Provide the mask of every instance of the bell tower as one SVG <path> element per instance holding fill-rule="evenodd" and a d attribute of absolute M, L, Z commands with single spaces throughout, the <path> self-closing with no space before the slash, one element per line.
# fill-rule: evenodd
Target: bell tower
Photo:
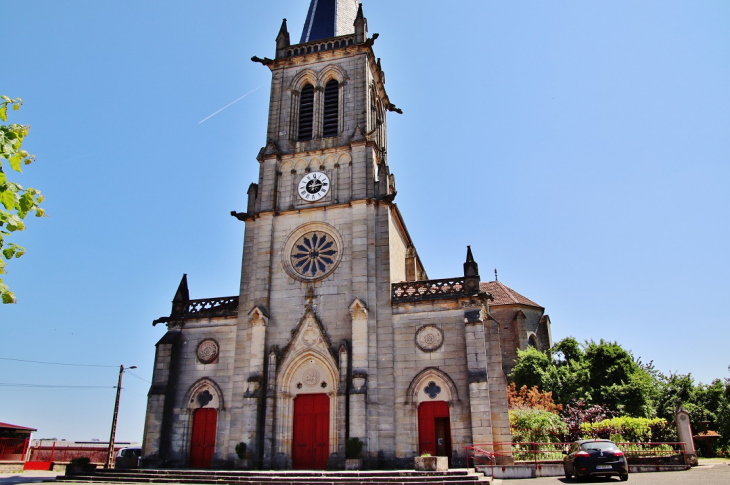
<path fill-rule="evenodd" d="M 257 157 L 261 165 L 255 205 L 248 208 L 247 215 L 270 211 L 283 211 L 346 203 L 353 200 L 387 196 L 393 192 L 387 162 L 386 115 L 388 111 L 399 111 L 390 101 L 385 89 L 385 76 L 379 59 L 375 57 L 372 47 L 377 35 L 368 39 L 367 22 L 358 0 L 312 0 L 299 44 L 291 44 L 286 19 L 282 23 L 277 39 L 275 59 L 252 57 L 272 71 L 272 80 L 266 145 Z M 311 176 L 302 185 L 302 170 Z"/>
<path fill-rule="evenodd" d="M 312 0 L 299 44 L 292 44 L 286 19 L 277 32 L 275 58 L 251 58 L 271 70 L 272 78 L 266 143 L 257 156 L 260 169 L 257 183 L 250 184 L 247 213 L 232 213 L 246 223 L 243 266 L 239 301 L 237 347 L 246 351 L 237 354 L 234 376 L 244 376 L 239 393 L 245 397 L 240 415 L 246 417 L 239 424 L 243 440 L 253 444 L 265 467 L 297 467 L 302 457 L 291 455 L 303 425 L 292 414 L 298 394 L 315 392 L 329 396 L 330 429 L 317 432 L 329 436 L 329 455 L 343 457 L 345 438 L 360 437 L 369 449 L 394 448 L 394 436 L 387 437 L 392 443 L 377 443 L 383 437 L 366 429 L 377 429 L 379 419 L 393 429 L 392 413 L 379 412 L 375 403 L 366 410 L 365 400 L 369 392 L 376 394 L 378 355 L 371 347 L 383 339 L 384 349 L 392 349 L 392 335 L 377 336 L 379 327 L 392 328 L 389 311 L 367 313 L 368 304 L 389 308 L 390 282 L 406 280 L 407 231 L 399 231 L 397 251 L 392 251 L 391 236 L 401 219 L 393 203 L 396 187 L 387 162 L 386 113 L 399 111 L 387 96 L 384 71 L 372 48 L 378 34 L 368 36 L 367 23 L 359 0 Z M 302 326 L 320 331 L 311 341 L 324 342 L 318 351 L 310 340 L 293 340 L 291 335 L 310 334 Z M 303 375 L 331 376 L 311 387 L 291 377 Z M 361 389 L 355 397 L 344 395 L 355 374 Z M 350 418 L 351 410 L 359 410 L 360 416 Z"/>

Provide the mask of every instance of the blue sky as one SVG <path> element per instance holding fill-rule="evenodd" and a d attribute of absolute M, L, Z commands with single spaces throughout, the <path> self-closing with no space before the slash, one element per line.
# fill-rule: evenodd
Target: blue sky
<path fill-rule="evenodd" d="M 381 33 L 374 50 L 382 59 L 390 98 L 405 114 L 389 116 L 389 161 L 396 178 L 399 205 L 431 279 L 460 275 L 467 245 L 471 245 L 485 282 L 497 267 L 500 281 L 545 307 L 553 322 L 553 338 L 614 339 L 663 372 L 690 372 L 702 382 L 729 377 L 728 254 L 730 199 L 730 4 L 726 1 L 402 1 L 368 0 L 363 4 L 371 33 Z M 287 17 L 293 39 L 299 39 L 308 0 L 250 1 L 29 1 L 0 3 L 5 45 L 0 94 L 23 98 L 27 104 L 10 119 L 33 127 L 25 145 L 38 158 L 17 181 L 43 191 L 48 218 L 32 221 L 17 240 L 29 253 L 10 264 L 5 278 L 17 295 L 19 304 L 0 306 L 0 358 L 105 366 L 75 367 L 0 360 L 0 383 L 108 387 L 85 389 L 0 386 L 0 421 L 38 428 L 37 438 L 108 439 L 119 364 L 139 366 L 125 377 L 117 440 L 140 440 L 156 342 L 165 332 L 150 322 L 166 314 L 182 273 L 188 274 L 192 298 L 235 295 L 239 283 L 244 225 L 230 216 L 230 210 L 245 210 L 247 185 L 257 179 L 256 153 L 264 145 L 270 71 L 249 58 L 272 56 L 281 19 Z M 200 121 L 250 91 L 249 95 L 205 122 Z"/>

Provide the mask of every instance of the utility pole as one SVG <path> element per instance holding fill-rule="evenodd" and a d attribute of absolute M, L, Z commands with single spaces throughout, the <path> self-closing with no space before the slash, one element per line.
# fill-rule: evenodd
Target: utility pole
<path fill-rule="evenodd" d="M 111 468 L 114 458 L 114 444 L 117 420 L 122 384 L 122 377 L 125 369 L 123 365 L 120 366 L 116 397 L 113 416 L 111 431 L 106 460 L 104 466 L 105 469 Z M 128 369 L 136 369 L 136 366 L 132 366 Z"/>

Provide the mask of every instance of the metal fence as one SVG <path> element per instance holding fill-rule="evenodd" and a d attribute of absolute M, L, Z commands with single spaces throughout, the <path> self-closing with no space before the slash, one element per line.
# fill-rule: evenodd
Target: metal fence
<path fill-rule="evenodd" d="M 26 452 L 29 440 L 25 438 L 0 438 L 0 461 L 24 461 L 24 457 Z"/>
<path fill-rule="evenodd" d="M 103 465 L 106 460 L 108 447 L 108 443 L 83 443 L 52 441 L 39 441 L 34 441 L 30 449 L 29 457 L 27 461 L 32 462 L 45 462 L 66 463 L 70 462 L 73 458 L 87 457 L 95 464 Z M 128 444 L 115 444 L 115 453 L 122 448 L 128 446 Z"/>
<path fill-rule="evenodd" d="M 494 466 L 501 457 L 516 464 L 528 465 L 533 464 L 562 463 L 564 455 L 572 443 L 562 442 L 557 443 L 519 442 L 495 443 L 477 444 L 464 448 L 466 453 L 467 467 Z M 634 459 L 669 457 L 685 455 L 685 442 L 649 442 L 645 443 L 631 442 L 615 443 L 624 453 L 629 463 Z"/>

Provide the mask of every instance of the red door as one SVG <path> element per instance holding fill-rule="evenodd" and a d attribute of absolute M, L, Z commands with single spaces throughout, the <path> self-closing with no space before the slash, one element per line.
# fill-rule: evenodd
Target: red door
<path fill-rule="evenodd" d="M 447 456 L 451 461 L 451 445 L 448 404 L 444 401 L 434 401 L 430 402 L 424 402 L 419 405 L 418 412 L 419 446 L 419 454 L 425 453 L 429 453 L 434 456 Z"/>
<path fill-rule="evenodd" d="M 190 468 L 210 468 L 212 459 L 215 449 L 215 442 L 217 422 L 217 409 L 203 408 L 194 410 L 190 457 Z"/>
<path fill-rule="evenodd" d="M 292 457 L 294 469 L 318 469 L 322 470 L 326 468 L 329 455 L 329 433 L 330 399 L 326 394 L 306 394 L 295 397 L 294 404 L 293 442 Z"/>

